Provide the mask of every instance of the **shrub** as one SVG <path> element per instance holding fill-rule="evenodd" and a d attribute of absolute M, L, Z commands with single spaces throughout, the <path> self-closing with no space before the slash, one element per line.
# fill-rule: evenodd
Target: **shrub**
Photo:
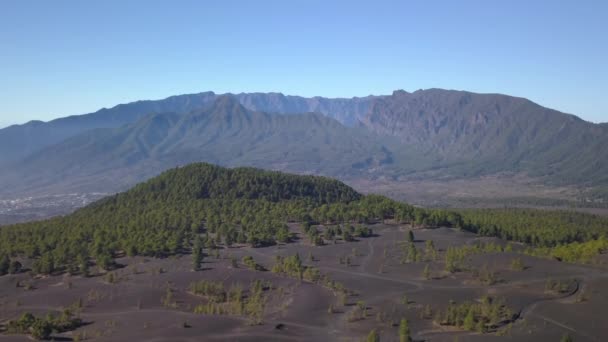
<path fill-rule="evenodd" d="M 252 256 L 244 256 L 242 260 L 243 264 L 249 268 L 256 271 L 261 271 L 265 269 L 260 265 L 256 263 Z"/>
<path fill-rule="evenodd" d="M 525 270 L 525 266 L 521 258 L 520 257 L 516 257 L 518 258 L 514 258 L 511 262 L 511 264 L 510 266 L 512 270 L 517 271 L 521 271 Z"/>

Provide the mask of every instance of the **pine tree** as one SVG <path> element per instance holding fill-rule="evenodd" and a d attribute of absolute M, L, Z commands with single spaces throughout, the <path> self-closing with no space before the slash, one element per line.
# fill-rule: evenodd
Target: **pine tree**
<path fill-rule="evenodd" d="M 203 242 L 199 235 L 195 239 L 193 246 L 192 252 L 193 258 L 193 270 L 197 271 L 200 270 L 200 266 L 203 261 L 204 256 L 203 255 L 203 248 L 202 250 Z"/>
<path fill-rule="evenodd" d="M 428 264 L 427 264 L 424 269 L 423 271 L 423 275 L 424 279 L 429 280 L 431 278 L 431 274 L 430 269 Z"/>
<path fill-rule="evenodd" d="M 475 317 L 472 307 L 468 312 L 463 322 L 463 327 L 465 330 L 474 331 L 476 327 Z"/>
<path fill-rule="evenodd" d="M 458 252 L 455 248 L 449 247 L 446 252 L 445 257 L 445 270 L 450 272 L 451 273 L 457 272 L 459 269 L 459 257 Z"/>
<path fill-rule="evenodd" d="M 374 330 L 371 330 L 367 337 L 366 342 L 380 342 L 380 338 L 376 330 L 377 329 L 372 329 Z"/>
<path fill-rule="evenodd" d="M 432 240 L 427 240 L 425 243 L 425 259 L 428 261 L 435 261 L 437 257 L 437 252 L 435 248 L 434 243 Z"/>
<path fill-rule="evenodd" d="M 414 262 L 418 261 L 419 257 L 418 251 L 414 243 L 412 242 L 410 242 L 408 248 L 407 261 L 410 262 Z"/>
<path fill-rule="evenodd" d="M 50 253 L 46 253 L 42 255 L 40 259 L 36 260 L 32 265 L 32 271 L 37 274 L 52 274 L 54 271 L 54 260 L 51 254 Z"/>
<path fill-rule="evenodd" d="M 32 325 L 30 330 L 31 332 L 32 337 L 33 337 L 38 340 L 48 340 L 52 332 L 52 325 L 46 320 L 40 319 L 36 319 Z"/>
<path fill-rule="evenodd" d="M 110 254 L 109 252 L 104 251 L 97 256 L 96 260 L 97 266 L 105 271 L 109 271 L 114 265 L 114 260 Z"/>
<path fill-rule="evenodd" d="M 410 342 L 412 341 L 411 334 L 408 321 L 407 319 L 403 318 L 400 323 L 399 328 L 399 341 L 402 342 Z"/>
<path fill-rule="evenodd" d="M 5 254 L 0 257 L 0 276 L 7 274 L 9 271 L 10 264 L 10 260 L 9 257 Z"/>
<path fill-rule="evenodd" d="M 90 272 L 89 270 L 89 266 L 87 258 L 81 255 L 79 255 L 78 258 L 78 267 L 80 272 L 84 277 L 88 277 Z"/>

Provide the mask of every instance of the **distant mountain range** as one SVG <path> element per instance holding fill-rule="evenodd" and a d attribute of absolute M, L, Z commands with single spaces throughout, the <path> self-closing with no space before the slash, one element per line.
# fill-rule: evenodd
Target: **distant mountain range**
<path fill-rule="evenodd" d="M 138 101 L 84 115 L 68 117 L 47 122 L 32 122 L 0 129 L 0 195 L 5 196 L 67 192 L 118 191 L 171 167 L 198 161 L 204 161 L 230 166 L 251 166 L 295 172 L 328 175 L 343 179 L 380 178 L 398 180 L 410 177 L 468 177 L 505 172 L 522 172 L 548 183 L 592 187 L 608 185 L 608 125 L 585 122 L 577 117 L 542 107 L 526 99 L 497 94 L 476 94 L 471 92 L 431 89 L 412 92 L 396 91 L 391 95 L 348 99 L 308 98 L 271 93 L 232 94 L 220 95 L 211 92 L 176 96 L 157 101 Z"/>
<path fill-rule="evenodd" d="M 136 122 L 117 128 L 104 128 L 91 130 L 45 148 L 12 165 L 10 179 L 6 181 L 21 192 L 30 192 L 46 188 L 51 192 L 55 190 L 70 191 L 115 191 L 152 176 L 168 168 L 201 160 L 229 166 L 246 165 L 316 174 L 328 174 L 343 177 L 355 174 L 369 173 L 371 168 L 391 165 L 394 157 L 384 143 L 397 145 L 398 141 L 389 138 L 381 139 L 361 128 L 344 126 L 335 120 L 317 113 L 283 115 L 252 111 L 243 107 L 235 97 L 225 95 L 219 97 L 207 107 L 184 114 L 169 113 L 151 114 L 143 117 Z"/>
<path fill-rule="evenodd" d="M 101 128 L 114 128 L 135 122 L 147 115 L 172 112 L 183 114 L 206 107 L 220 96 L 212 92 L 174 96 L 161 100 L 153 101 L 147 100 L 118 105 L 110 109 L 104 108 L 94 113 L 65 117 L 48 122 L 32 121 L 22 125 L 13 125 L 0 130 L 0 165 L 17 161 L 43 148 L 92 129 Z M 363 98 L 341 99 L 330 99 L 321 97 L 307 98 L 296 96 L 288 96 L 278 93 L 242 93 L 233 95 L 248 109 L 272 113 L 301 113 L 314 112 L 321 113 L 335 119 L 348 126 L 353 126 L 366 114 L 373 99 L 380 98 L 371 96 Z"/>

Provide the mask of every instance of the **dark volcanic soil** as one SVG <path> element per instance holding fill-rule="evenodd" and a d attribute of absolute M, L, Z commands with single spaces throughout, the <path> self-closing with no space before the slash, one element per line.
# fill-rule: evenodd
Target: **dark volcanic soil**
<path fill-rule="evenodd" d="M 373 225 L 376 236 L 349 243 L 341 242 L 318 247 L 311 246 L 304 239 L 292 244 L 260 248 L 238 247 L 220 250 L 220 259 L 209 256 L 205 258 L 204 269 L 197 272 L 191 271 L 191 256 L 158 259 L 137 257 L 117 260 L 126 267 L 114 271 L 116 283 L 108 283 L 103 275 L 86 278 L 61 275 L 43 278 L 32 278 L 26 273 L 0 277 L 0 322 L 17 318 L 25 311 L 41 316 L 51 312 L 58 313 L 65 307 L 81 301 L 83 306 L 80 316 L 87 324 L 72 332 L 53 335 L 59 340 L 79 339 L 101 341 L 360 341 L 373 329 L 377 329 L 383 341 L 398 341 L 398 323 L 403 317 L 409 320 L 413 339 L 419 341 L 484 341 L 500 340 L 519 341 L 557 341 L 567 332 L 577 341 L 608 341 L 608 317 L 604 316 L 608 302 L 608 273 L 604 268 L 568 264 L 506 252 L 472 255 L 466 263 L 473 269 L 490 268 L 498 278 L 494 285 L 486 285 L 475 279 L 471 272 L 447 273 L 444 269 L 444 254 L 447 247 L 470 244 L 479 239 L 475 235 L 444 228 L 415 230 L 416 245 L 422 253 L 426 240 L 433 240 L 440 257 L 433 262 L 400 263 L 403 255 L 401 246 L 410 227 L 393 225 Z M 251 325 L 247 317 L 239 316 L 194 314 L 194 307 L 201 303 L 201 298 L 189 293 L 189 283 L 203 279 L 221 281 L 228 286 L 239 283 L 246 289 L 251 281 L 261 279 L 271 283 L 273 287 L 265 292 L 267 301 L 262 325 Z M 521 316 L 507 328 L 503 328 L 497 333 L 481 334 L 435 324 L 432 319 L 421 319 L 422 309 L 428 304 L 434 312 L 444 309 L 451 302 L 475 301 L 484 295 L 504 298 L 508 307 Z M 256 262 L 270 269 L 277 255 L 288 256 L 298 252 L 305 264 L 314 266 L 353 292 L 342 305 L 333 291 L 318 285 L 265 271 L 253 271 L 240 264 L 238 268 L 231 267 L 229 257 L 252 256 Z M 550 293 L 545 288 L 548 279 L 570 282 L 571 286 L 562 294 Z M 349 314 L 357 308 L 357 301 L 368 309 L 365 319 L 349 322 Z M 175 305 L 168 307 L 161 303 L 168 287 L 172 288 Z M 522 271 L 511 270 L 510 262 L 520 256 L 527 268 Z M 0 341 L 29 341 L 28 337 L 20 335 L 0 335 Z M 428 263 L 433 279 L 425 280 L 422 271 Z M 348 266 L 339 262 L 347 256 L 352 260 Z M 330 305 L 335 309 L 333 313 L 327 312 Z M 409 303 L 403 304 L 405 294 Z"/>

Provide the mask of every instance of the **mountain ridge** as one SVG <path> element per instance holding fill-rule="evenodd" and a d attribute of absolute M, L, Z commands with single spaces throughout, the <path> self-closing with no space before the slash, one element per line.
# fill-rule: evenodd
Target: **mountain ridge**
<path fill-rule="evenodd" d="M 200 109 L 210 104 L 218 97 L 222 95 L 236 96 L 249 109 L 267 112 L 291 113 L 318 112 L 331 116 L 330 109 L 340 107 L 345 114 L 334 115 L 341 121 L 353 126 L 355 122 L 348 113 L 361 115 L 367 108 L 367 101 L 371 100 L 374 96 L 362 98 L 326 98 L 320 97 L 308 98 L 292 95 L 284 95 L 280 93 L 261 93 L 217 94 L 211 91 L 206 92 L 171 96 L 160 100 L 143 100 L 117 105 L 111 108 L 104 108 L 92 113 L 73 115 L 52 120 L 47 122 L 39 121 L 30 121 L 24 124 L 9 126 L 0 130 L 0 165 L 18 160 L 45 147 L 56 143 L 91 129 L 119 127 L 126 124 L 132 123 L 149 114 L 156 114 L 164 112 L 186 113 L 196 109 Z M 349 101 L 353 101 L 352 107 Z"/>
<path fill-rule="evenodd" d="M 56 119 L 46 122 L 33 120 L 21 125 L 13 125 L 0 129 L 0 164 L 5 164 L 16 161 L 40 149 L 91 129 L 117 127 L 134 122 L 148 114 L 167 112 L 186 113 L 193 110 L 202 108 L 211 103 L 220 95 L 235 95 L 243 105 L 249 109 L 266 112 L 287 113 L 319 112 L 331 117 L 348 126 L 356 126 L 369 115 L 370 107 L 378 102 L 402 93 L 411 94 L 441 92 L 447 93 L 462 92 L 472 95 L 502 97 L 517 99 L 525 99 L 506 95 L 489 93 L 481 94 L 456 90 L 446 90 L 438 88 L 431 88 L 424 90 L 420 89 L 410 93 L 400 90 L 396 90 L 390 95 L 371 95 L 363 97 L 341 98 L 328 98 L 317 96 L 308 98 L 295 95 L 285 95 L 281 93 L 259 93 L 217 94 L 211 91 L 189 94 L 171 96 L 160 100 L 142 100 L 117 105 L 111 108 L 103 108 L 93 113 L 74 115 Z M 591 125 L 603 125 L 586 122 Z M 538 105 L 530 101 L 531 104 Z"/>
<path fill-rule="evenodd" d="M 478 94 L 462 91 L 444 91 L 439 88 L 411 93 L 396 91 L 389 97 L 376 100 L 362 122 L 364 126 L 379 134 L 397 137 L 405 144 L 415 144 L 438 157 L 447 165 L 464 161 L 476 161 L 479 167 L 496 172 L 504 170 L 517 171 L 528 171 L 537 176 L 557 175 L 563 182 L 584 182 L 583 178 L 592 173 L 591 162 L 599 156 L 608 156 L 605 152 L 599 154 L 586 152 L 593 146 L 606 139 L 607 133 L 602 126 L 587 122 L 575 116 L 546 108 L 524 98 Z M 576 161 L 582 153 L 586 156 L 585 160 Z"/>
<path fill-rule="evenodd" d="M 433 88 L 411 92 L 396 90 L 392 94 L 349 99 L 306 98 L 278 93 L 247 93 L 218 95 L 212 92 L 175 96 L 159 101 L 141 101 L 101 110 L 92 114 L 33 124 L 39 132 L 21 127 L 30 134 L 19 135 L 14 131 L 0 130 L 0 150 L 10 150 L 14 146 L 23 146 L 10 156 L 0 155 L 4 162 L 0 182 L 5 193 L 17 194 L 22 190 L 40 187 L 39 191 L 51 191 L 48 185 L 52 183 L 70 188 L 99 191 L 98 187 L 114 181 L 120 189 L 168 168 L 185 163 L 205 161 L 228 166 L 254 166 L 294 172 L 326 175 L 341 178 L 383 178 L 397 180 L 411 177 L 472 177 L 503 172 L 524 173 L 548 183 L 592 187 L 608 184 L 608 125 L 589 123 L 573 115 L 552 110 L 520 97 Z M 67 124 L 55 129 L 57 122 Z"/>
<path fill-rule="evenodd" d="M 392 152 L 387 149 L 383 140 L 360 129 L 343 126 L 336 120 L 317 113 L 290 114 L 286 115 L 252 111 L 241 105 L 235 97 L 226 95 L 218 98 L 211 106 L 185 114 L 167 113 L 149 115 L 132 124 L 117 128 L 96 129 L 68 139 L 31 155 L 23 161 L 12 166 L 13 175 L 3 177 L 2 182 L 25 192 L 29 189 L 61 184 L 70 187 L 72 182 L 77 187 L 82 182 L 89 184 L 87 188 L 120 190 L 133 183 L 154 175 L 168 168 L 202 160 L 227 166 L 254 166 L 305 173 L 346 176 L 352 172 L 353 165 L 358 166 L 360 174 L 367 172 L 361 165 L 390 165 Z"/>

